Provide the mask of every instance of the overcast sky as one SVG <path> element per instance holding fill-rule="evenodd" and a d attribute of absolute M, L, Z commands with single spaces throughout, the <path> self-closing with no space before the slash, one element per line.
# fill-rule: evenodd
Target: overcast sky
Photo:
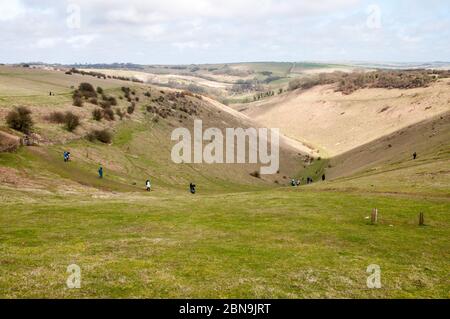
<path fill-rule="evenodd" d="M 79 0 L 63 1 L 0 0 L 0 63 L 10 63 L 36 61 L 60 63 L 98 63 L 129 62 L 145 64 L 180 64 L 253 61 L 346 61 L 409 62 L 450 61 L 450 0 L 383 0 L 377 1 L 355 0 L 153 0 Z"/>

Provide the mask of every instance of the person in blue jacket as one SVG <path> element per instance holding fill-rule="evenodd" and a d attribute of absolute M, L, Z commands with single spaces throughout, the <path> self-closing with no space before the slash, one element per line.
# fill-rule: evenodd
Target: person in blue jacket
<path fill-rule="evenodd" d="M 102 168 L 101 164 L 98 170 L 99 178 L 103 178 L 103 166 Z"/>

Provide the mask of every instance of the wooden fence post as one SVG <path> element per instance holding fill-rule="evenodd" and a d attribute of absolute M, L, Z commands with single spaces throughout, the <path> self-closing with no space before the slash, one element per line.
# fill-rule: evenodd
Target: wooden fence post
<path fill-rule="evenodd" d="M 371 219 L 371 223 L 373 224 L 377 224 L 378 216 L 378 208 L 377 210 L 376 208 L 372 210 Z"/>
<path fill-rule="evenodd" d="M 422 211 L 419 216 L 419 226 L 424 226 L 425 224 L 424 218 L 424 214 Z"/>

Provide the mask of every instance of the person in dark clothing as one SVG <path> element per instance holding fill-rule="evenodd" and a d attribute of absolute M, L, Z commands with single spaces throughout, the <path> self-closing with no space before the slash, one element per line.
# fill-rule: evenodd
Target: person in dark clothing
<path fill-rule="evenodd" d="M 102 180 L 103 176 L 103 168 L 101 165 L 98 170 L 99 178 L 101 178 Z"/>
<path fill-rule="evenodd" d="M 413 159 L 416 160 L 417 158 L 417 154 L 415 151 L 413 154 Z"/>
<path fill-rule="evenodd" d="M 326 177 L 324 173 L 322 176 L 322 181 L 325 181 L 326 179 Z"/>
<path fill-rule="evenodd" d="M 63 154 L 64 158 L 64 162 L 67 162 L 68 160 L 68 152 L 66 151 L 65 150 Z"/>
<path fill-rule="evenodd" d="M 190 185 L 190 192 L 193 194 L 197 193 L 196 192 L 196 185 L 191 182 Z"/>

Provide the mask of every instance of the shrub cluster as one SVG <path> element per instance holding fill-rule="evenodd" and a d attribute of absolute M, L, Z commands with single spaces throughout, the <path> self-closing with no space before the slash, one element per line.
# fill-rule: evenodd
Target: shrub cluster
<path fill-rule="evenodd" d="M 73 105 L 75 106 L 82 107 L 83 105 L 84 100 L 94 101 L 95 100 L 92 100 L 97 98 L 97 93 L 93 86 L 89 83 L 84 82 L 79 85 L 78 89 L 74 91 L 72 96 L 73 100 Z"/>
<path fill-rule="evenodd" d="M 92 111 L 92 116 L 95 121 L 101 121 L 101 120 L 103 117 L 103 110 L 99 108 L 97 108 Z"/>
<path fill-rule="evenodd" d="M 56 111 L 51 113 L 47 116 L 47 120 L 53 123 L 59 124 L 63 124 L 65 121 L 65 113 Z"/>
<path fill-rule="evenodd" d="M 368 88 L 404 89 L 409 89 L 413 88 L 426 87 L 439 78 L 443 78 L 450 77 L 450 71 L 430 70 L 378 70 L 380 71 L 347 73 L 341 72 L 325 73 L 311 77 L 295 79 L 289 83 L 289 90 L 304 89 L 308 89 L 318 85 L 336 84 L 336 91 L 346 94 L 350 94 L 359 89 Z"/>
<path fill-rule="evenodd" d="M 66 112 L 64 120 L 66 128 L 69 132 L 73 132 L 80 124 L 80 121 L 79 116 L 76 115 L 71 112 Z"/>
<path fill-rule="evenodd" d="M 47 118 L 50 122 L 60 124 L 65 124 L 66 129 L 71 132 L 75 130 L 80 124 L 80 120 L 79 116 L 76 115 L 71 112 L 66 112 L 66 113 L 55 111 L 48 115 Z"/>
<path fill-rule="evenodd" d="M 6 118 L 6 121 L 9 127 L 15 130 L 28 134 L 32 131 L 32 128 L 34 124 L 31 115 L 32 112 L 27 108 L 22 106 L 18 107 L 14 110 L 9 112 Z"/>
<path fill-rule="evenodd" d="M 89 141 L 93 142 L 93 141 L 97 140 L 103 143 L 108 144 L 112 142 L 112 138 L 113 136 L 111 132 L 106 129 L 102 130 L 92 130 L 86 137 Z"/>
<path fill-rule="evenodd" d="M 135 110 L 135 106 L 136 106 L 134 102 L 132 102 L 130 106 L 127 107 L 127 113 L 131 115 L 132 114 L 133 114 Z"/>

